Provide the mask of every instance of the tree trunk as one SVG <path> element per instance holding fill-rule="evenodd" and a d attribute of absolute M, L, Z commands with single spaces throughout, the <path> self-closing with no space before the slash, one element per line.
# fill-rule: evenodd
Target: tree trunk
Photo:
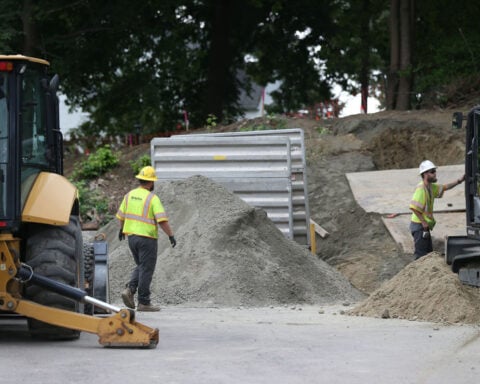
<path fill-rule="evenodd" d="M 209 114 L 213 114 L 221 122 L 223 115 L 224 103 L 226 92 L 226 85 L 230 83 L 228 79 L 232 56 L 229 42 L 230 32 L 230 22 L 232 5 L 231 0 L 214 1 L 214 13 L 212 22 L 211 41 L 207 79 L 207 85 L 205 107 L 205 117 Z"/>
<path fill-rule="evenodd" d="M 386 100 L 387 110 L 392 110 L 396 108 L 396 97 L 398 90 L 398 73 L 400 66 L 400 50 L 399 17 L 399 2 L 402 0 L 391 0 L 390 11 L 390 65 L 387 77 Z"/>
<path fill-rule="evenodd" d="M 414 0 L 401 0 L 400 9 L 400 72 L 398 93 L 396 109 L 399 110 L 406 110 L 410 109 L 410 105 L 412 86 L 413 63 L 412 61 L 413 27 L 412 23 L 414 12 Z"/>
<path fill-rule="evenodd" d="M 370 0 L 363 0 L 362 6 L 361 23 L 361 39 L 362 43 L 361 58 L 361 68 L 359 77 L 361 89 L 361 109 L 362 113 L 368 113 L 369 76 L 370 68 Z"/>
<path fill-rule="evenodd" d="M 34 12 L 33 11 L 34 5 L 32 0 L 23 0 L 23 10 L 21 15 L 23 27 L 24 41 L 23 54 L 29 56 L 35 56 L 39 54 L 37 32 L 35 27 L 35 23 L 33 17 Z"/>
<path fill-rule="evenodd" d="M 413 82 L 413 45 L 415 9 L 415 0 L 391 0 L 390 19 L 390 68 L 387 77 L 387 89 L 386 93 L 387 101 L 387 109 L 408 110 L 411 105 L 411 98 Z"/>

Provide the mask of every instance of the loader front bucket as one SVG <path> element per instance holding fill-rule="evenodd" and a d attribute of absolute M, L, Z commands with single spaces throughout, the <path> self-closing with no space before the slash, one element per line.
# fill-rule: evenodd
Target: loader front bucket
<path fill-rule="evenodd" d="M 100 323 L 98 330 L 99 339 L 99 343 L 107 347 L 129 347 L 154 348 L 157 346 L 159 339 L 159 333 L 158 329 L 154 329 L 135 321 L 134 317 L 135 311 L 127 309 L 123 309 L 114 316 L 101 319 L 106 321 Z"/>
<path fill-rule="evenodd" d="M 155 348 L 159 340 L 159 334 L 158 329 L 149 327 L 135 321 L 135 311 L 126 308 L 122 309 L 89 296 L 84 291 L 34 273 L 31 268 L 23 264 L 17 270 L 16 277 L 22 281 L 27 281 L 77 301 L 94 305 L 114 314 L 106 317 L 96 317 L 43 305 L 24 299 L 15 297 L 6 292 L 3 302 L 0 302 L 0 309 L 7 309 L 30 318 L 42 321 L 46 323 L 66 328 L 97 334 L 99 338 L 99 343 L 107 347 L 128 347 Z M 10 275 L 14 276 L 13 263 Z"/>

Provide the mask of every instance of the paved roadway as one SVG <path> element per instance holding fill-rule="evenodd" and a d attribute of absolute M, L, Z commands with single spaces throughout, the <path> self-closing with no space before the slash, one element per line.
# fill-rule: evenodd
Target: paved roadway
<path fill-rule="evenodd" d="M 160 330 L 160 342 L 156 349 L 118 349 L 104 348 L 98 344 L 96 335 L 82 334 L 79 340 L 71 342 L 40 342 L 30 340 L 25 334 L 23 324 L 2 328 L 0 335 L 0 364 L 2 368 L 0 383 L 5 384 L 22 382 L 55 384 L 59 383 L 120 383 L 124 384 L 163 383 L 235 383 L 249 384 L 264 383 L 343 383 L 387 383 L 391 384 L 408 383 L 476 383 L 479 375 L 480 337 L 479 327 L 473 326 L 451 326 L 392 319 L 386 320 L 343 315 L 346 306 L 323 307 L 296 307 L 245 309 L 167 307 L 158 313 L 139 313 L 136 320 Z"/>

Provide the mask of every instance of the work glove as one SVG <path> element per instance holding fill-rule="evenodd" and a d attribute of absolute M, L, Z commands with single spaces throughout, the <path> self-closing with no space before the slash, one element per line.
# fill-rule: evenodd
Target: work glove
<path fill-rule="evenodd" d="M 125 234 L 123 233 L 123 229 L 124 228 L 120 229 L 118 235 L 118 239 L 121 241 L 125 239 Z"/>
<path fill-rule="evenodd" d="M 174 237 L 175 236 L 169 236 L 169 239 L 172 247 L 173 249 L 176 245 L 176 241 Z"/>

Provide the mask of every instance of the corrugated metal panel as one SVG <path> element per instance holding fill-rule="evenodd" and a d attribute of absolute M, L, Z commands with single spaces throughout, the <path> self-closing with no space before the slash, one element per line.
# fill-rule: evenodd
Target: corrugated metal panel
<path fill-rule="evenodd" d="M 236 132 L 230 132 L 202 134 L 180 135 L 171 138 L 180 138 L 200 136 L 213 137 L 236 137 L 238 138 L 255 136 L 259 138 L 264 137 L 288 137 L 290 141 L 291 161 L 292 194 L 293 214 L 293 226 L 294 240 L 300 244 L 310 246 L 310 220 L 308 196 L 308 188 L 306 172 L 306 159 L 305 148 L 304 131 L 299 128 L 293 128 L 289 129 Z"/>
<path fill-rule="evenodd" d="M 284 234 L 287 238 L 293 238 L 293 219 L 290 140 L 285 137 L 264 137 L 260 138 L 252 137 L 237 138 L 225 137 L 209 137 L 197 135 L 189 135 L 169 138 L 156 138 L 151 141 L 151 160 L 158 177 L 165 180 L 175 180 L 187 178 L 196 175 L 202 175 L 211 179 L 234 193 L 251 205 L 265 210 L 268 216 Z"/>

